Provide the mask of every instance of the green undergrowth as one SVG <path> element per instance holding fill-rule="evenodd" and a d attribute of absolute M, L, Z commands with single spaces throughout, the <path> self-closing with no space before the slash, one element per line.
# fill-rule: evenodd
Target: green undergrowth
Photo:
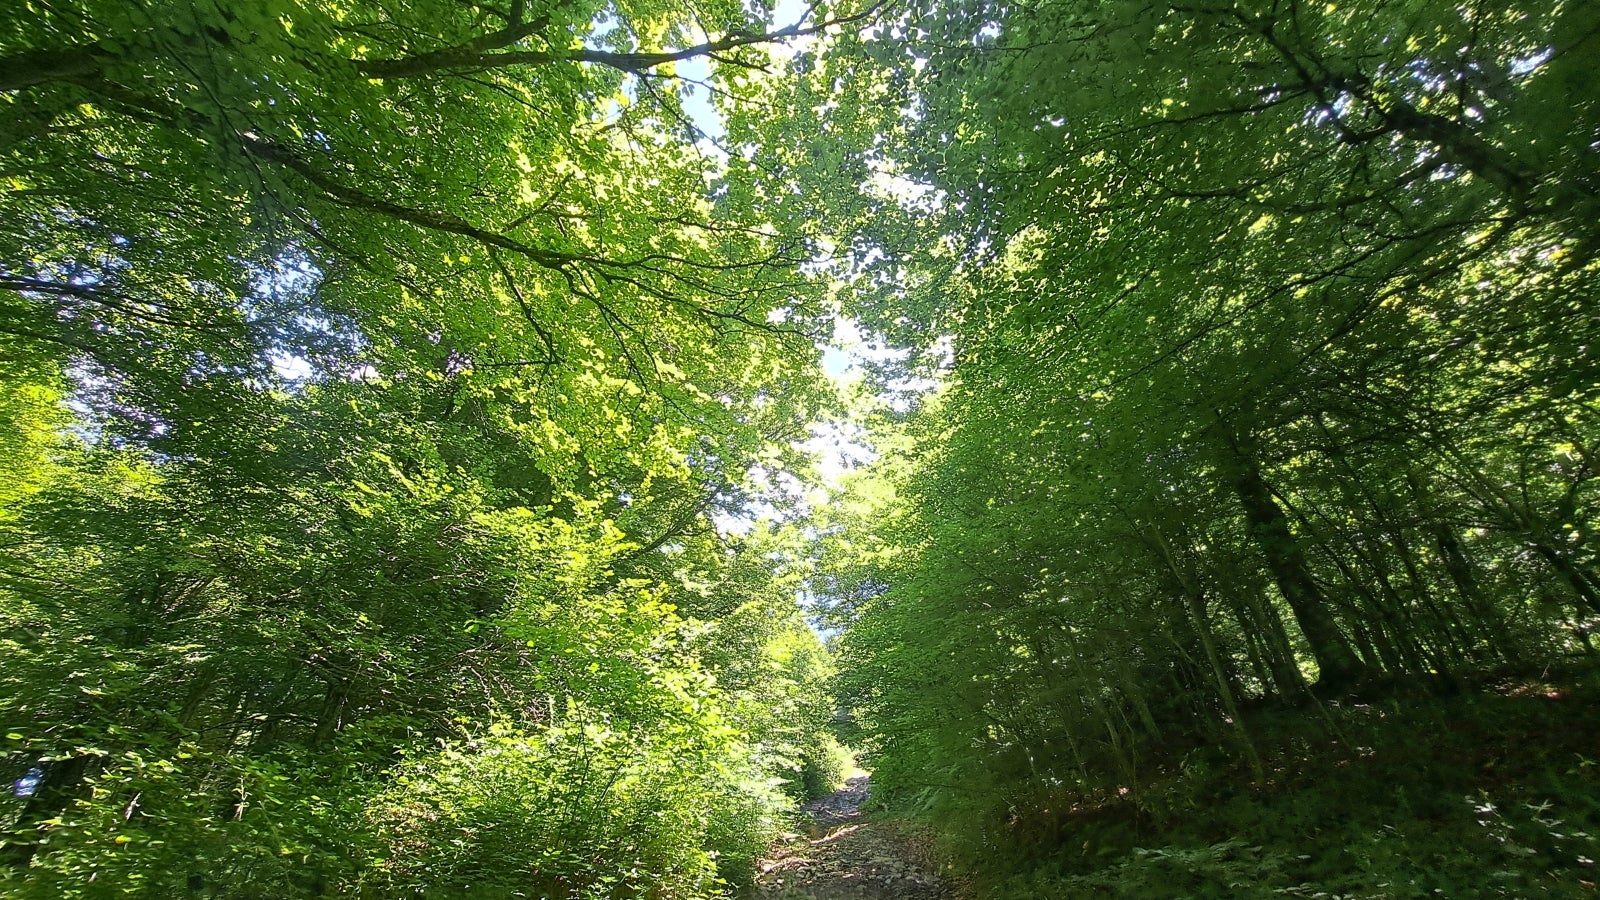
<path fill-rule="evenodd" d="M 832 735 L 821 734 L 802 750 L 797 788 L 798 800 L 809 801 L 823 797 L 843 787 L 855 765 L 855 756 L 850 750 L 839 743 Z"/>
<path fill-rule="evenodd" d="M 1230 747 L 1199 744 L 1154 766 L 1148 781 L 1093 797 L 1038 793 L 1024 801 L 971 803 L 967 820 L 947 815 L 936 825 L 951 860 L 974 879 L 973 895 L 994 900 L 1076 897 L 1274 897 L 1361 898 L 1591 896 L 1600 877 L 1600 693 L 1590 681 L 1523 679 L 1449 697 L 1402 695 L 1325 705 L 1325 717 L 1287 708 L 1257 709 L 1247 720 L 1263 757 L 1265 781 L 1259 783 Z"/>

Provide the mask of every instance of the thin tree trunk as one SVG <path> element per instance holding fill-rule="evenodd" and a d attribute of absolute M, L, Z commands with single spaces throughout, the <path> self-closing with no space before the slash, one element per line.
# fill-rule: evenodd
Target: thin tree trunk
<path fill-rule="evenodd" d="M 1191 621 L 1191 625 L 1199 639 L 1214 676 L 1220 698 L 1244 749 L 1257 784 L 1265 783 L 1264 766 L 1240 715 L 1235 696 L 1212 635 L 1203 597 L 1198 589 L 1186 576 L 1178 565 L 1164 536 L 1159 529 L 1152 526 L 1149 530 L 1151 537 L 1183 599 Z"/>

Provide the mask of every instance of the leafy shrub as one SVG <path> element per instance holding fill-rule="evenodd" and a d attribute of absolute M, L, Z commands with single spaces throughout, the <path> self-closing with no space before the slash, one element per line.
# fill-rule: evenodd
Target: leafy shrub
<path fill-rule="evenodd" d="M 1132 855 L 1107 868 L 1091 874 L 1064 879 L 1060 884 L 1069 888 L 1072 896 L 1112 896 L 1134 898 L 1219 898 L 1270 897 L 1278 893 L 1272 886 L 1282 882 L 1283 855 L 1264 851 L 1261 846 L 1246 846 L 1243 841 L 1227 841 L 1218 844 L 1196 848 L 1168 847 L 1136 850 Z"/>
<path fill-rule="evenodd" d="M 537 897 L 579 900 L 649 896 L 698 897 L 713 895 L 724 881 L 718 870 L 719 857 L 749 858 L 748 834 L 764 835 L 763 797 L 731 797 L 724 780 L 736 760 L 709 744 L 688 755 L 656 734 L 613 731 L 584 710 L 571 710 L 563 723 L 528 732 L 498 723 L 483 737 L 454 743 L 405 764 L 369 814 L 389 849 L 379 867 L 387 890 L 417 896 Z"/>
<path fill-rule="evenodd" d="M 801 748 L 799 776 L 795 785 L 800 800 L 809 800 L 824 796 L 843 787 L 849 773 L 855 762 L 853 754 L 832 735 L 825 732 L 814 734 L 811 741 Z"/>
<path fill-rule="evenodd" d="M 362 824 L 360 791 L 330 780 L 327 772 L 309 773 L 288 759 L 209 756 L 191 744 L 162 748 L 158 745 L 93 758 L 86 791 L 55 815 L 12 837 L 12 858 L 28 857 L 30 866 L 9 871 L 5 895 L 22 898 L 102 897 L 110 891 L 147 896 L 166 894 L 255 898 L 316 896 L 342 884 L 353 883 L 377 847 Z"/>

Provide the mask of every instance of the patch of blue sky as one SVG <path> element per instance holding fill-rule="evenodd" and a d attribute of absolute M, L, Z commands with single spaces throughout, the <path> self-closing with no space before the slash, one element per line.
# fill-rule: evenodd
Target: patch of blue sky
<path fill-rule="evenodd" d="M 683 101 L 684 112 L 694 127 L 711 140 L 720 142 L 726 133 L 721 115 L 715 106 L 711 91 L 708 86 L 711 75 L 711 61 L 703 56 L 679 62 L 676 66 L 676 74 L 686 85 Z"/>
<path fill-rule="evenodd" d="M 677 63 L 675 73 L 686 85 L 683 102 L 684 111 L 691 123 L 712 142 L 720 142 L 726 133 L 721 114 L 717 109 L 709 85 L 712 72 L 712 60 L 705 56 L 699 56 Z M 768 21 L 769 30 L 776 31 L 801 23 L 811 15 L 812 6 L 802 0 L 780 0 L 770 15 Z"/>
<path fill-rule="evenodd" d="M 843 349 L 832 345 L 824 345 L 821 362 L 823 369 L 828 376 L 836 380 L 842 379 L 856 364 L 852 356 Z"/>

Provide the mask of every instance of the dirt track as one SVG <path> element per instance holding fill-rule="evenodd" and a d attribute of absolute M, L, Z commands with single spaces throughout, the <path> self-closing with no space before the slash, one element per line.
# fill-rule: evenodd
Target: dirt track
<path fill-rule="evenodd" d="M 930 900 L 954 900 L 955 893 L 912 852 L 907 842 L 883 824 L 865 819 L 860 808 L 868 795 L 869 779 L 864 776 L 851 779 L 846 788 L 803 807 L 810 820 L 807 834 L 786 834 L 773 849 L 772 858 L 762 862 L 756 897 L 762 900 Z"/>

